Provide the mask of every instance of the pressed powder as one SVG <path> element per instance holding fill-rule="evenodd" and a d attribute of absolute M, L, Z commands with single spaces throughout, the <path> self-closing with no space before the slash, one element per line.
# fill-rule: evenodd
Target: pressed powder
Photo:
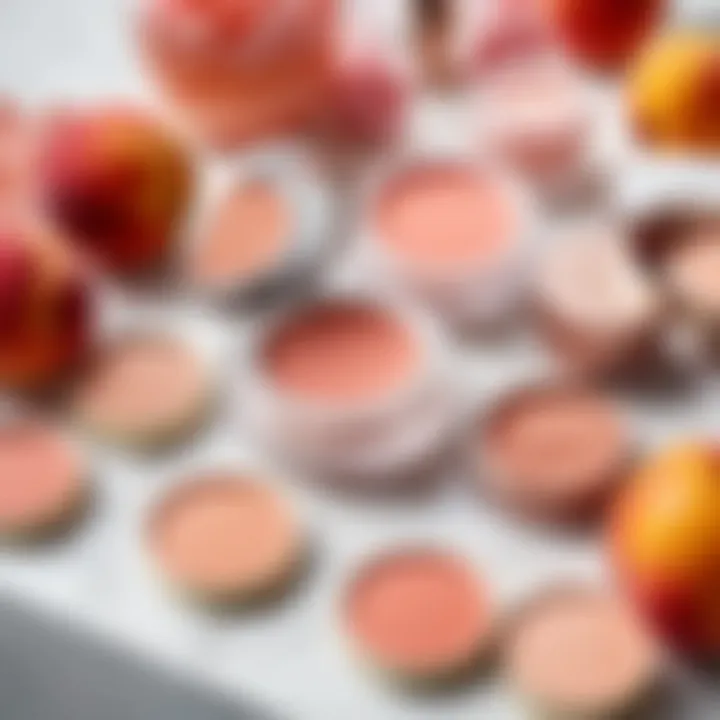
<path fill-rule="evenodd" d="M 81 379 L 74 398 L 74 409 L 84 426 L 110 440 L 139 447 L 151 447 L 182 439 L 198 427 L 203 420 L 211 400 L 208 380 L 201 362 L 181 341 L 168 337 L 137 336 L 112 343 L 90 367 L 86 376 Z"/>
<path fill-rule="evenodd" d="M 0 429 L 0 535 L 9 537 L 30 536 L 43 533 L 65 525 L 83 505 L 87 495 L 84 463 L 69 442 L 52 429 L 36 422 L 19 421 L 3 425 Z"/>
<path fill-rule="evenodd" d="M 229 473 L 207 472 L 169 491 L 152 514 L 147 537 L 151 553 L 164 576 L 173 584 L 193 596 L 210 601 L 241 601 L 273 589 L 287 579 L 298 563 L 302 550 L 302 544 L 298 524 L 291 508 L 276 491 L 254 478 Z"/>
<path fill-rule="evenodd" d="M 481 448 L 482 484 L 490 489 L 491 494 L 524 513 L 545 518 L 577 519 L 602 508 L 602 501 L 620 477 L 630 457 L 630 444 L 624 422 L 613 402 L 594 391 L 571 386 L 538 386 L 515 391 L 500 401 L 481 429 Z"/>
<path fill-rule="evenodd" d="M 192 267 L 195 283 L 206 286 L 228 286 L 234 283 L 242 283 L 255 276 L 267 273 L 281 261 L 287 251 L 293 224 L 292 211 L 287 200 L 270 183 L 257 180 L 234 188 L 221 204 L 211 224 L 209 232 L 193 257 Z"/>
<path fill-rule="evenodd" d="M 687 309 L 707 318 L 720 318 L 720 233 L 720 227 L 705 229 L 691 237 L 680 238 L 676 247 L 668 252 L 664 264 L 666 278 L 671 290 Z"/>
<path fill-rule="evenodd" d="M 574 718 L 619 716 L 646 698 L 659 676 L 659 660 L 655 646 L 622 601 L 603 592 L 581 587 L 563 587 L 547 592 L 522 610 L 510 630 L 504 649 L 505 669 L 518 691 L 538 712 Z"/>
<path fill-rule="evenodd" d="M 531 181 L 539 184 L 541 192 L 546 193 L 561 183 L 577 182 L 587 165 L 590 136 L 590 114 L 589 101 L 578 79 L 566 68 L 557 62 L 543 61 L 531 63 L 526 61 L 503 69 L 487 80 L 480 109 L 480 123 L 483 134 L 482 141 L 489 149 Z"/>
<path fill-rule="evenodd" d="M 569 238 L 550 249 L 539 269 L 536 287 L 536 296 L 541 330 L 555 352 L 572 368 L 580 371 L 601 372 L 619 369 L 629 363 L 638 364 L 654 352 L 655 331 L 660 309 L 659 299 L 653 285 L 617 237 L 609 232 L 594 231 Z"/>
<path fill-rule="evenodd" d="M 380 195 L 377 211 L 377 226 L 381 242 L 403 262 L 424 273 L 467 273 L 469 269 L 491 265 L 511 242 L 517 227 L 517 219 L 504 188 L 471 168 L 448 165 L 438 165 L 409 170 L 392 179 Z"/>
<path fill-rule="evenodd" d="M 278 392 L 308 403 L 343 408 L 382 402 L 409 384 L 409 380 L 415 375 L 421 362 L 421 350 L 412 329 L 406 326 L 400 317 L 381 307 L 368 304 L 339 301 L 316 304 L 292 316 L 271 335 L 261 352 L 264 372 Z"/>
<path fill-rule="evenodd" d="M 343 621 L 350 640 L 363 657 L 382 670 L 406 679 L 431 680 L 448 677 L 469 668 L 488 643 L 492 628 L 491 610 L 487 591 L 467 561 L 447 552 L 428 549 L 414 549 L 394 552 L 372 560 L 362 568 L 347 592 L 343 607 Z"/>
<path fill-rule="evenodd" d="M 455 329 L 499 324 L 512 314 L 525 289 L 526 266 L 532 247 L 535 215 L 533 199 L 499 166 L 489 162 L 474 164 L 451 154 L 434 154 L 400 161 L 381 177 L 373 193 L 365 234 L 365 256 L 373 272 L 390 288 L 402 291 L 429 308 Z"/>

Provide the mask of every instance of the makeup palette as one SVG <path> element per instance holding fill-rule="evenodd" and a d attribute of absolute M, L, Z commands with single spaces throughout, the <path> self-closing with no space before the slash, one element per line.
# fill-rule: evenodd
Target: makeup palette
<path fill-rule="evenodd" d="M 136 47 L 158 90 L 158 109 L 197 159 L 197 184 L 179 261 L 135 280 L 98 268 L 91 296 L 81 298 L 51 248 L 36 268 L 20 247 L 43 238 L 10 236 L 14 213 L 39 214 L 28 191 L 32 152 L 10 104 L 0 108 L 0 366 L 31 375 L 70 343 L 80 356 L 71 378 L 41 395 L 3 393 L 0 412 L 0 592 L 37 606 L 186 682 L 198 682 L 233 700 L 251 696 L 264 718 L 298 720 L 620 719 L 667 689 L 682 718 L 711 718 L 700 700 L 718 693 L 698 675 L 686 687 L 656 645 L 654 634 L 677 638 L 684 649 L 717 646 L 712 589 L 720 588 L 718 536 L 706 522 L 720 468 L 709 448 L 717 432 L 717 367 L 695 363 L 682 385 L 645 386 L 671 355 L 675 331 L 688 328 L 710 350 L 720 346 L 720 177 L 624 146 L 620 84 L 590 77 L 561 54 L 533 0 L 387 2 L 373 0 L 139 0 L 130 12 L 123 0 L 22 0 L 0 25 L 6 84 L 19 97 L 55 103 L 58 88 L 72 97 L 143 96 L 142 75 L 117 48 Z M 159 185 L 133 174 L 139 157 L 151 170 L 161 159 L 154 144 L 115 134 L 108 118 L 96 154 L 61 143 L 58 172 L 83 191 L 62 193 L 63 209 L 121 247 L 125 237 L 142 242 L 179 178 L 170 171 Z M 646 474 L 636 460 L 673 436 L 689 437 L 688 449 Z M 597 532 L 627 487 L 634 483 L 621 532 Z M 606 193 L 578 196 L 587 178 L 608 167 Z M 76 344 L 78 301 L 97 320 Z M 128 229 L 108 198 L 144 222 Z M 76 693 L 101 683 L 74 677 Z M 678 526 L 682 543 L 663 534 Z M 82 432 L 65 435 L 68 419 Z"/>

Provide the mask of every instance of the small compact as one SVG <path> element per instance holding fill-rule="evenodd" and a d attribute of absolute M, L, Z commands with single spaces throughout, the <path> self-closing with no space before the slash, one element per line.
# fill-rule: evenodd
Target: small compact
<path fill-rule="evenodd" d="M 221 300 L 247 299 L 286 289 L 288 285 L 310 280 L 330 250 L 336 229 L 336 202 L 319 167 L 295 152 L 280 152 L 252 159 L 242 167 L 229 169 L 218 180 L 204 211 L 198 221 L 198 241 L 188 249 L 185 265 L 185 273 L 191 287 L 211 298 Z"/>
<path fill-rule="evenodd" d="M 59 534 L 73 524 L 88 506 L 90 493 L 87 467 L 79 449 L 58 429 L 39 420 L 28 418 L 7 418 L 0 424 L 0 539 L 11 541 L 31 540 Z"/>
<path fill-rule="evenodd" d="M 384 552 L 366 562 L 352 579 L 342 598 L 341 619 L 343 634 L 354 654 L 372 669 L 400 683 L 418 686 L 434 685 L 459 679 L 477 666 L 494 641 L 495 621 L 493 604 L 486 583 L 467 559 L 447 550 L 425 547 L 413 547 Z"/>
<path fill-rule="evenodd" d="M 579 77 L 561 60 L 547 57 L 507 64 L 487 76 L 481 88 L 477 116 L 479 143 L 482 150 L 514 169 L 547 201 L 556 202 L 574 198 L 582 188 L 589 186 L 593 175 L 597 173 L 593 157 L 595 140 L 593 99 Z"/>
<path fill-rule="evenodd" d="M 454 157 L 432 156 L 401 161 L 383 175 L 371 193 L 364 237 L 364 250 L 367 263 L 381 279 L 419 299 L 450 324 L 462 328 L 496 324 L 503 321 L 515 308 L 521 296 L 533 246 L 536 215 L 531 200 L 523 189 L 498 168 L 486 163 L 474 163 Z"/>
<path fill-rule="evenodd" d="M 455 402 L 448 378 L 444 346 L 434 325 L 423 315 L 381 300 L 352 295 L 333 295 L 313 300 L 264 322 L 251 343 L 242 402 L 252 426 L 268 444 L 318 473 L 339 478 L 363 478 L 365 486 L 390 485 L 437 454 L 448 442 L 448 433 L 455 418 Z"/>
<path fill-rule="evenodd" d="M 601 513 L 612 492 L 622 480 L 630 465 L 634 449 L 625 418 L 616 402 L 596 391 L 579 385 L 550 383 L 539 383 L 515 389 L 502 396 L 482 419 L 477 432 L 480 439 L 473 442 L 473 464 L 478 483 L 484 493 L 523 516 L 547 522 L 573 523 L 584 522 Z"/>
<path fill-rule="evenodd" d="M 533 716 L 574 719 L 627 717 L 651 699 L 663 675 L 659 650 L 630 610 L 621 599 L 603 590 L 579 584 L 567 584 L 552 586 L 529 600 L 511 617 L 503 643 L 502 658 L 505 674 Z"/>
<path fill-rule="evenodd" d="M 575 375 L 586 376 L 616 375 L 654 367 L 661 354 L 661 326 L 663 303 L 655 285 L 634 258 L 622 234 L 612 228 L 599 227 L 575 228 L 549 247 L 537 271 L 533 297 L 536 322 L 541 335 L 564 369 Z"/>
<path fill-rule="evenodd" d="M 152 334 L 148 332 L 124 336 L 107 344 L 89 364 L 85 373 L 79 378 L 71 399 L 71 407 L 79 423 L 91 433 L 104 440 L 125 447 L 149 450 L 176 444 L 188 438 L 201 427 L 208 417 L 215 398 L 214 386 L 201 358 L 179 338 Z"/>
<path fill-rule="evenodd" d="M 272 597 L 287 587 L 299 568 L 304 554 L 305 539 L 293 507 L 273 486 L 249 474 L 235 471 L 210 470 L 202 472 L 174 486 L 166 492 L 153 509 L 145 530 L 145 542 L 154 566 L 169 586 L 183 595 L 210 606 L 232 606 L 263 598 Z"/>

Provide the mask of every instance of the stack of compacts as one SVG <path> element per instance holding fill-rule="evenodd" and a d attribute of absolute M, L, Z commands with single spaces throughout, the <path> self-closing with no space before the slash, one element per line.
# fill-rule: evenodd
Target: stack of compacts
<path fill-rule="evenodd" d="M 617 583 L 558 582 L 516 602 L 504 603 L 489 570 L 483 571 L 438 534 L 374 551 L 336 592 L 339 622 L 349 653 L 388 679 L 425 688 L 471 678 L 496 659 L 534 717 L 615 718 L 642 707 L 666 678 L 665 646 L 714 657 L 720 656 L 720 513 L 713 524 L 708 508 L 720 509 L 720 460 L 709 440 L 646 462 L 620 394 L 630 380 L 696 375 L 713 367 L 720 335 L 720 193 L 662 192 L 628 206 L 613 187 L 599 140 L 598 92 L 562 52 L 532 2 L 497 0 L 497 13 L 471 13 L 463 2 L 408 2 L 403 33 L 390 34 L 406 53 L 402 74 L 370 42 L 349 70 L 337 4 L 329 0 L 142 0 L 138 25 L 143 55 L 164 92 L 170 124 L 129 106 L 81 110 L 37 121 L 7 109 L 0 148 L 0 381 L 19 398 L 0 424 L 0 534 L 10 542 L 47 541 L 80 525 L 94 509 L 89 445 L 114 446 L 143 464 L 158 454 L 183 459 L 180 449 L 233 406 L 238 442 L 251 442 L 259 462 L 188 467 L 152 498 L 144 516 L 140 549 L 158 585 L 199 612 L 235 609 L 292 591 L 296 579 L 317 569 L 306 559 L 334 541 L 308 522 L 277 478 L 311 481 L 310 495 L 328 492 L 337 505 L 414 493 L 461 465 L 468 502 L 489 506 L 505 521 L 572 531 L 606 521 Z M 155 283 L 174 283 L 181 310 L 189 304 L 228 339 L 222 370 L 207 361 L 192 334 L 154 324 L 112 332 L 107 306 Z M 460 366 L 468 347 L 502 343 L 513 333 L 533 336 L 544 370 L 479 400 Z M 472 128 L 465 152 L 441 151 L 414 141 L 407 125 L 437 88 L 462 100 Z M 267 150 L 246 143 L 284 138 Z M 82 441 L 64 425 L 71 416 Z"/>

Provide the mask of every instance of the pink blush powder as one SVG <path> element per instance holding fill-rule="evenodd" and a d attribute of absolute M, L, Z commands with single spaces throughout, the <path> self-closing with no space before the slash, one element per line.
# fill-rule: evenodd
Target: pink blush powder
<path fill-rule="evenodd" d="M 64 514 L 72 511 L 83 495 L 84 484 L 82 463 L 68 444 L 51 429 L 31 423 L 17 423 L 0 429 L 0 531 L 10 533 L 32 531 L 62 518 Z"/>
<path fill-rule="evenodd" d="M 380 201 L 377 220 L 382 241 L 398 256 L 424 271 L 440 269 L 454 271 L 464 271 L 468 265 L 481 266 L 491 262 L 509 242 L 516 225 L 516 220 L 504 187 L 468 168 L 448 167 L 411 170 L 390 184 Z"/>
<path fill-rule="evenodd" d="M 221 284 L 244 280 L 253 275 L 267 270 L 275 264 L 286 249 L 286 245 L 291 226 L 291 211 L 287 204 L 275 189 L 263 183 L 257 182 L 235 189 L 222 204 L 208 236 L 194 258 L 194 272 L 197 280 L 204 284 Z"/>
<path fill-rule="evenodd" d="M 383 310 L 369 305 L 346 303 L 328 304 L 314 306 L 294 317 L 277 331 L 266 346 L 264 355 L 265 371 L 275 387 L 305 400 L 344 406 L 380 400 L 405 384 L 419 363 L 419 349 L 412 332 L 398 318 Z"/>
<path fill-rule="evenodd" d="M 490 613 L 484 590 L 472 571 L 462 559 L 437 551 L 417 550 L 397 553 L 376 560 L 364 569 L 351 588 L 345 609 L 345 616 L 349 631 L 360 647 L 384 667 L 407 672 L 417 672 L 453 670 L 471 660 L 489 633 Z"/>

